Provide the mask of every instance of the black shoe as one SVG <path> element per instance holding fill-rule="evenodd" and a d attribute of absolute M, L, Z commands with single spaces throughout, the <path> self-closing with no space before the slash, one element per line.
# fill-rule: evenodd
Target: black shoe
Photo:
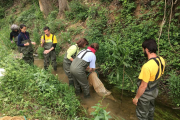
<path fill-rule="evenodd" d="M 84 98 L 90 98 L 91 97 L 89 93 L 88 95 L 84 95 Z"/>
<path fill-rule="evenodd" d="M 74 81 L 72 80 L 69 81 L 69 86 L 75 87 L 74 86 Z"/>
<path fill-rule="evenodd" d="M 82 93 L 77 92 L 75 92 L 76 96 L 78 96 Z"/>
<path fill-rule="evenodd" d="M 54 71 L 57 71 L 57 68 L 54 68 Z"/>

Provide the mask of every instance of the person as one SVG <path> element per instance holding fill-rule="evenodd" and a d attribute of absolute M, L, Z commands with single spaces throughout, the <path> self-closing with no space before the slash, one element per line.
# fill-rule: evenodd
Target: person
<path fill-rule="evenodd" d="M 87 76 L 85 71 L 88 70 L 90 72 L 96 71 L 95 70 L 95 63 L 96 59 L 95 52 L 99 49 L 99 45 L 96 43 L 92 43 L 88 48 L 80 51 L 77 56 L 72 62 L 71 66 L 70 67 L 70 71 L 73 77 L 75 87 L 75 91 L 77 95 L 81 93 L 81 87 L 84 93 L 84 97 L 86 98 L 90 97 L 89 86 L 88 79 L 87 81 Z"/>
<path fill-rule="evenodd" d="M 139 120 L 153 120 L 154 118 L 154 101 L 158 94 L 158 89 L 157 87 L 158 83 L 160 80 L 159 78 L 164 74 L 165 66 L 165 60 L 161 57 L 156 55 L 157 47 L 156 41 L 152 39 L 148 39 L 143 42 L 142 46 L 145 57 L 149 58 L 148 59 L 148 61 L 142 66 L 141 71 L 138 78 L 139 79 L 137 83 L 138 87 L 138 89 L 135 97 L 133 100 L 133 104 L 137 105 L 136 106 L 136 114 Z"/>
<path fill-rule="evenodd" d="M 19 26 L 15 24 L 14 23 L 11 27 L 11 31 L 12 30 L 10 34 L 10 39 L 12 44 L 13 42 L 13 38 L 14 40 L 14 41 L 16 44 L 17 46 L 19 32 Z"/>
<path fill-rule="evenodd" d="M 36 44 L 36 43 L 31 41 L 30 38 L 29 34 L 30 33 L 26 32 L 26 25 L 22 24 L 20 26 L 20 31 L 21 31 L 18 36 L 18 46 L 20 47 L 19 51 L 20 49 L 20 53 L 23 53 L 23 60 L 25 60 L 25 62 L 31 65 L 34 63 L 33 52 L 33 46 L 31 46 Z"/>
<path fill-rule="evenodd" d="M 80 50 L 80 49 L 85 47 L 85 46 L 89 44 L 88 41 L 84 38 L 82 38 L 78 40 L 75 45 L 70 46 L 66 53 L 64 57 L 63 64 L 63 68 L 65 72 L 68 77 L 69 81 L 69 86 L 74 86 L 74 82 L 70 72 L 70 66 L 72 62 L 75 58 L 77 54 Z"/>
<path fill-rule="evenodd" d="M 46 70 L 48 69 L 50 62 L 50 58 L 51 60 L 51 62 L 54 70 L 57 71 L 56 55 L 55 49 L 56 47 L 57 41 L 56 36 L 50 33 L 50 28 L 47 26 L 43 28 L 45 35 L 41 36 L 41 47 L 44 47 L 44 53 L 43 51 L 44 57 L 44 69 Z"/>

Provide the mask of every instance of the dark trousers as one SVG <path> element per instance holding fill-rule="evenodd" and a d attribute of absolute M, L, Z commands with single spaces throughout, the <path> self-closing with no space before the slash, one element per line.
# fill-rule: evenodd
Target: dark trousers
<path fill-rule="evenodd" d="M 25 51 L 27 52 L 23 52 L 23 60 L 27 63 L 31 65 L 35 64 L 34 63 L 33 51 Z"/>
<path fill-rule="evenodd" d="M 64 59 L 63 64 L 63 68 L 65 72 L 68 77 L 69 81 L 69 86 L 74 86 L 73 76 L 72 75 L 70 71 L 71 61 L 70 63 L 68 59 Z"/>
<path fill-rule="evenodd" d="M 136 109 L 136 114 L 139 120 L 154 120 L 154 106 L 155 108 L 154 102 L 154 98 L 153 100 L 147 101 L 138 100 L 137 106 Z"/>
<path fill-rule="evenodd" d="M 50 62 L 50 58 L 51 60 L 52 65 L 55 71 L 56 70 L 57 70 L 56 55 L 55 51 L 51 51 L 47 54 L 44 54 L 44 69 L 48 69 Z"/>

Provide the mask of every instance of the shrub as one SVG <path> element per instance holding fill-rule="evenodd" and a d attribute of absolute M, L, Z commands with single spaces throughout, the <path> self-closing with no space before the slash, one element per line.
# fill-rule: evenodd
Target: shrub
<path fill-rule="evenodd" d="M 5 14 L 5 9 L 4 8 L 0 8 L 0 17 L 1 19 L 4 18 Z"/>
<path fill-rule="evenodd" d="M 113 118 L 108 114 L 111 112 L 106 112 L 106 109 L 107 107 L 102 108 L 102 101 L 103 100 L 99 101 L 100 102 L 95 105 L 97 106 L 93 106 L 91 107 L 95 109 L 92 113 L 91 111 L 91 115 L 95 116 L 94 117 L 94 120 L 109 120 L 109 118 Z"/>
<path fill-rule="evenodd" d="M 78 27 L 80 26 L 76 27 L 72 27 L 68 29 L 68 33 L 69 31 L 72 35 L 76 35 L 81 33 L 82 31 L 82 27 Z"/>
<path fill-rule="evenodd" d="M 58 42 L 56 45 L 55 52 L 56 50 L 56 56 L 58 56 L 60 52 L 61 48 L 60 47 L 61 43 Z"/>
<path fill-rule="evenodd" d="M 167 81 L 168 81 L 170 92 L 169 90 L 169 94 L 172 99 L 172 101 L 176 104 L 174 105 L 180 106 L 180 75 L 178 75 L 173 71 L 169 73 L 170 76 L 169 77 Z"/>
<path fill-rule="evenodd" d="M 65 14 L 67 19 L 72 20 L 73 19 L 85 21 L 88 16 L 87 15 L 88 7 L 82 4 L 80 1 L 76 0 L 75 1 L 71 1 L 69 5 L 71 9 L 69 10 L 71 11 L 66 11 Z"/>
<path fill-rule="evenodd" d="M 71 41 L 71 33 L 69 32 L 61 32 L 61 37 L 60 35 L 61 43 L 69 42 L 68 43 L 72 42 Z"/>
<path fill-rule="evenodd" d="M 58 14 L 58 11 L 51 11 L 51 12 L 48 16 L 48 18 L 47 16 L 48 21 L 52 21 L 55 20 Z"/>
<path fill-rule="evenodd" d="M 37 51 L 38 55 L 39 58 L 42 59 L 44 58 L 43 51 L 44 53 L 44 48 L 42 47 L 38 47 Z"/>
<path fill-rule="evenodd" d="M 17 19 L 18 22 L 27 23 L 27 22 L 32 20 L 36 18 L 35 14 L 34 14 L 36 10 L 35 7 L 29 7 L 31 8 L 27 10 L 22 12 L 18 18 Z"/>
<path fill-rule="evenodd" d="M 16 111 L 14 111 L 13 115 L 22 115 L 29 116 L 27 115 L 33 116 L 40 119 L 47 119 L 47 117 L 50 117 L 54 115 L 56 117 L 53 119 L 60 119 L 60 117 L 66 119 L 67 117 L 71 118 L 71 119 L 75 117 L 80 110 L 79 111 L 80 104 L 79 100 L 76 98 L 75 93 L 73 88 L 68 88 L 70 87 L 66 84 L 59 81 L 57 76 L 52 75 L 50 72 L 41 69 L 35 66 L 30 66 L 27 64 L 22 60 L 15 60 L 11 55 L 6 57 L 4 56 L 0 56 L 4 58 L 1 62 L 0 60 L 0 66 L 1 68 L 5 68 L 6 72 L 4 77 L 2 78 L 1 79 L 1 85 L 0 90 L 1 88 L 0 101 L 0 107 L 3 111 L 4 113 L 8 111 L 10 110 L 8 109 L 16 109 Z"/>
<path fill-rule="evenodd" d="M 64 21 L 60 20 L 55 20 L 53 21 L 47 21 L 49 22 L 45 25 L 48 26 L 49 26 L 51 30 L 51 33 L 56 34 L 54 33 L 59 33 L 61 31 L 65 30 L 66 24 L 65 25 Z"/>
<path fill-rule="evenodd" d="M 41 37 L 39 33 L 38 27 L 35 26 L 34 30 L 33 28 L 33 40 L 37 43 L 35 44 L 40 45 L 41 44 L 40 41 L 40 37 Z"/>

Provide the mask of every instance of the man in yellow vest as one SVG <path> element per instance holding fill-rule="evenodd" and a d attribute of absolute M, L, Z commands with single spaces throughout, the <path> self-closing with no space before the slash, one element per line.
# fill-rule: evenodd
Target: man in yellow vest
<path fill-rule="evenodd" d="M 156 41 L 152 39 L 148 39 L 143 42 L 142 46 L 145 57 L 149 58 L 148 59 L 148 61 L 142 66 L 140 74 L 138 78 L 139 79 L 137 83 L 138 87 L 138 89 L 135 97 L 133 100 L 133 105 L 134 103 L 137 107 L 136 108 L 136 113 L 139 120 L 153 120 L 154 118 L 154 101 L 158 94 L 158 90 L 157 86 L 160 78 L 163 73 L 164 75 L 165 64 L 165 60 L 161 57 L 156 55 L 157 47 Z"/>
<path fill-rule="evenodd" d="M 44 30 L 45 35 L 41 36 L 41 47 L 44 47 L 44 69 L 47 70 L 49 66 L 50 62 L 50 58 L 51 60 L 51 62 L 53 67 L 56 72 L 57 70 L 56 55 L 55 50 L 57 42 L 56 36 L 50 33 L 50 28 L 46 26 L 43 30 Z"/>

